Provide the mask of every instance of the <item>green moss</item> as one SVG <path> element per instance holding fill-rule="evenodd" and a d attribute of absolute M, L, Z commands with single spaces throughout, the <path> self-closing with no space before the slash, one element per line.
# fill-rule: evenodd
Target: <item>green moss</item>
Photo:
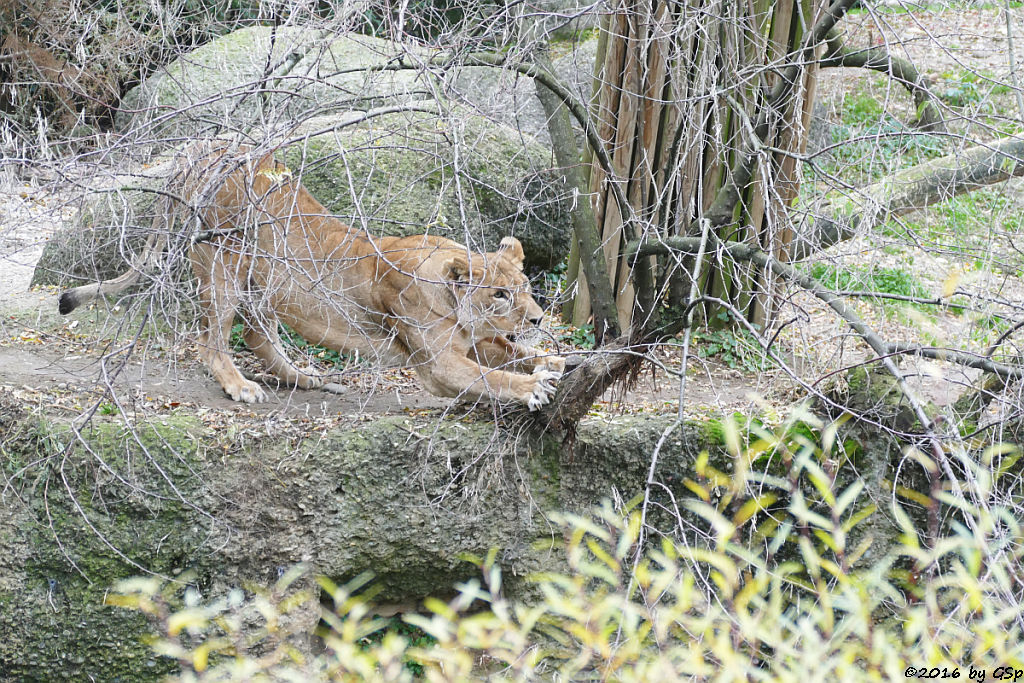
<path fill-rule="evenodd" d="M 323 136 L 289 148 L 284 152 L 284 162 L 296 173 L 314 196 L 342 220 L 357 227 L 366 227 L 375 234 L 398 235 L 418 234 L 438 222 L 440 216 L 453 215 L 450 200 L 440 189 L 452 184 L 445 166 L 436 164 L 443 138 L 439 134 L 427 131 L 415 150 L 402 149 L 405 145 L 393 135 L 365 130 L 352 130 L 346 134 L 343 148 L 333 145 L 334 136 Z"/>
<path fill-rule="evenodd" d="M 7 496 L 0 511 L 0 630 L 0 670 L 11 671 L 15 680 L 54 680 L 51 667 L 58 661 L 65 680 L 153 680 L 168 670 L 169 662 L 155 659 L 136 639 L 145 630 L 137 614 L 104 607 L 102 597 L 113 581 L 149 570 L 173 577 L 191 569 L 206 595 L 249 581 L 273 582 L 276 571 L 302 561 L 339 582 L 372 569 L 379 602 L 409 602 L 430 594 L 444 594 L 455 582 L 478 575 L 478 569 L 461 559 L 463 551 L 482 556 L 497 547 L 508 593 L 525 597 L 532 589 L 524 578 L 536 571 L 556 569 L 550 548 L 556 541 L 546 511 L 585 508 L 607 496 L 612 487 L 628 500 L 643 490 L 653 451 L 672 416 L 635 416 L 582 425 L 571 453 L 558 436 L 497 428 L 484 412 L 457 419 L 437 413 L 381 417 L 349 428 L 319 431 L 297 441 L 252 438 L 244 423 L 213 435 L 190 416 L 174 414 L 130 430 L 120 417 L 101 419 L 80 432 L 87 449 L 67 426 L 38 420 L 21 413 L 0 411 L 0 427 L 13 438 L 0 440 L 7 476 L 18 496 Z M 727 471 L 730 460 L 693 425 L 687 423 L 663 441 L 659 459 L 653 523 L 668 523 L 663 511 L 685 493 L 683 485 L 697 452 L 710 447 L 716 466 Z"/>
<path fill-rule="evenodd" d="M 711 418 L 699 423 L 701 429 L 708 442 L 720 445 L 725 445 L 725 426 L 723 422 L 718 419 Z"/>
<path fill-rule="evenodd" d="M 86 444 L 76 443 L 69 428 L 32 419 L 23 439 L 2 449 L 10 484 L 20 493 L 20 504 L 6 503 L 4 512 L 15 520 L 16 530 L 2 534 L 8 548 L 21 548 L 20 567 L 0 567 L 0 634 L 0 669 L 14 681 L 84 680 L 127 681 L 152 680 L 170 670 L 167 662 L 157 661 L 137 637 L 146 624 L 140 615 L 103 606 L 103 596 L 112 581 L 148 570 L 171 576 L 190 562 L 202 539 L 201 522 L 190 506 L 178 499 L 164 475 L 187 497 L 194 497 L 199 484 L 189 473 L 198 464 L 194 439 L 198 425 L 192 418 L 171 417 L 163 424 L 137 430 L 137 439 L 118 422 L 99 423 L 81 434 Z M 32 463 L 12 473 L 10 462 Z"/>

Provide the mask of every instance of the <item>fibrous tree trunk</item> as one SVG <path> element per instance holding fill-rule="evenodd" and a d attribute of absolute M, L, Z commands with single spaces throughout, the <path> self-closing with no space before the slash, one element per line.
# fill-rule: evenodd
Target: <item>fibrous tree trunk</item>
<path fill-rule="evenodd" d="M 661 257 L 638 263 L 648 273 L 649 285 L 642 288 L 623 253 L 624 243 L 640 237 L 688 235 L 721 195 L 720 190 L 737 182 L 735 171 L 741 160 L 749 166 L 735 191 L 737 200 L 726 220 L 716 216 L 714 228 L 720 240 L 749 242 L 783 259 L 793 235 L 787 216 L 800 188 L 796 156 L 804 151 L 817 71 L 812 60 L 803 59 L 807 32 L 822 12 L 822 0 L 760 0 L 752 4 L 717 2 L 713 8 L 694 1 L 677 3 L 618 0 L 604 26 L 591 115 L 612 163 L 612 175 L 596 162 L 590 164 L 589 188 L 594 215 L 601 233 L 602 251 L 613 289 L 619 329 L 646 325 L 656 311 L 655 300 L 681 306 L 689 288 L 680 267 L 688 264 Z M 755 323 L 763 323 L 770 315 L 771 274 L 707 264 L 701 285 L 703 292 L 728 301 Z M 576 325 L 584 324 L 594 316 L 584 273 L 572 262 L 569 274 L 579 273 L 577 295 L 567 311 Z M 789 79 L 783 98 L 773 98 L 784 79 Z M 582 249 L 575 256 L 584 260 L 592 256 Z M 619 206 L 624 195 L 629 207 Z"/>

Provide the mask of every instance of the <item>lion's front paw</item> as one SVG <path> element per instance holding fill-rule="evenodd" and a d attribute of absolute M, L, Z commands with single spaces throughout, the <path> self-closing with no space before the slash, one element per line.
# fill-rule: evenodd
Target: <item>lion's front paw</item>
<path fill-rule="evenodd" d="M 262 403 L 267 401 L 267 395 L 259 385 L 252 381 L 243 379 L 238 385 L 232 387 L 224 386 L 225 391 L 233 400 L 248 403 Z"/>
<path fill-rule="evenodd" d="M 527 406 L 530 411 L 535 411 L 549 403 L 556 390 L 556 384 L 563 374 L 557 371 L 541 368 L 534 370 L 533 376 L 535 379 L 534 388 L 532 393 L 527 400 Z"/>

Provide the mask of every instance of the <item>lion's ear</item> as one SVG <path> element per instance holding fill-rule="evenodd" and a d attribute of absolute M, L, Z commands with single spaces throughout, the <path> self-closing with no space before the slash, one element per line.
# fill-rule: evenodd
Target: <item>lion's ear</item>
<path fill-rule="evenodd" d="M 464 255 L 456 255 L 449 259 L 443 266 L 443 275 L 446 280 L 457 282 L 468 282 L 470 278 L 470 265 Z"/>
<path fill-rule="evenodd" d="M 513 265 L 522 271 L 525 255 L 521 242 L 515 237 L 508 236 L 503 238 L 500 243 L 497 253 L 510 261 Z"/>

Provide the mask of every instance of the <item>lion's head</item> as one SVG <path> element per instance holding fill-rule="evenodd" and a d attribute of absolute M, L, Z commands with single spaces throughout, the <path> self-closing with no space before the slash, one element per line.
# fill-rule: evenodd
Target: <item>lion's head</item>
<path fill-rule="evenodd" d="M 543 319 L 543 311 L 532 296 L 529 280 L 523 272 L 524 253 L 521 243 L 515 237 L 505 237 L 501 242 L 497 251 L 484 254 L 471 254 L 468 261 L 466 252 L 454 255 L 445 263 L 445 278 L 457 284 L 455 294 L 458 304 L 458 319 L 471 330 L 476 340 L 499 335 L 513 335 L 540 325 Z"/>

